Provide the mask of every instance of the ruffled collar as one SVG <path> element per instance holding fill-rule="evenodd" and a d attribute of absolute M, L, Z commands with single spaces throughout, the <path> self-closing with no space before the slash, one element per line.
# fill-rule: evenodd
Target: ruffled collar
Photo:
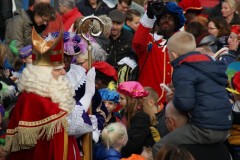
<path fill-rule="evenodd" d="M 71 65 L 70 69 L 67 73 L 66 76 L 70 82 L 72 86 L 74 89 L 75 90 L 76 90 L 85 83 L 86 79 L 86 70 L 82 67 L 78 65 L 72 64 Z"/>

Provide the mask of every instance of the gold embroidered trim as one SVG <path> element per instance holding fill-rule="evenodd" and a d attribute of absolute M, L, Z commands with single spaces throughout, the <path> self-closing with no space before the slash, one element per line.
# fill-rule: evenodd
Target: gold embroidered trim
<path fill-rule="evenodd" d="M 164 59 L 163 63 L 164 61 L 163 70 L 163 78 L 162 83 L 166 83 L 166 62 L 167 64 L 166 59 L 166 54 L 167 56 L 166 49 L 163 54 L 164 55 Z M 161 95 L 159 97 L 158 102 L 163 98 L 164 94 L 164 90 L 162 88 L 161 93 Z"/>
<path fill-rule="evenodd" d="M 66 117 L 66 113 L 61 113 L 61 112 L 58 114 L 50 117 L 54 117 L 54 119 L 52 119 L 47 123 L 40 125 L 28 127 L 29 126 L 19 126 L 13 129 L 8 129 L 6 135 L 5 140 L 6 138 L 6 143 L 3 150 L 13 152 L 18 151 L 24 149 L 29 149 L 35 146 L 37 142 L 38 139 L 42 139 L 47 138 L 45 139 L 50 140 L 52 138 L 54 134 L 64 131 L 64 132 L 67 131 L 68 127 L 67 119 Z"/>
<path fill-rule="evenodd" d="M 28 126 L 32 127 L 33 126 L 42 125 L 46 123 L 48 123 L 54 120 L 55 119 L 59 119 L 57 118 L 61 117 L 67 113 L 65 112 L 61 112 L 63 111 L 59 112 L 58 114 L 51 115 L 51 116 L 46 118 L 39 121 L 32 122 L 20 121 L 19 124 L 21 126 Z"/>

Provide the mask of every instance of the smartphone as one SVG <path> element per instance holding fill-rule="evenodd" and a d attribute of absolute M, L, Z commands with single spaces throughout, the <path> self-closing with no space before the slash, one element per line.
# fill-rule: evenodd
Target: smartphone
<path fill-rule="evenodd" d="M 165 90 L 169 93 L 173 92 L 165 83 L 161 83 L 160 86 L 163 90 Z"/>

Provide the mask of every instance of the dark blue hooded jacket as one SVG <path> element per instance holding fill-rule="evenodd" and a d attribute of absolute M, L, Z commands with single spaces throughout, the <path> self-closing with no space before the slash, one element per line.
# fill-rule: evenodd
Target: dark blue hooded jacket
<path fill-rule="evenodd" d="M 227 92 L 225 88 L 227 84 L 226 66 L 223 62 L 215 61 L 210 57 L 206 55 L 202 54 L 198 52 L 191 52 L 183 55 L 172 61 L 172 65 L 174 68 L 172 79 L 175 88 L 173 104 L 174 102 L 175 107 L 182 111 L 188 112 L 190 116 L 191 123 L 196 126 L 202 128 L 218 130 L 226 130 L 230 129 L 232 123 L 232 119 L 231 110 L 232 106 L 229 100 Z"/>
<path fill-rule="evenodd" d="M 93 160 L 120 160 L 121 158 L 121 154 L 116 150 L 112 148 L 107 149 L 102 143 L 99 143 L 95 145 L 93 149 Z"/>

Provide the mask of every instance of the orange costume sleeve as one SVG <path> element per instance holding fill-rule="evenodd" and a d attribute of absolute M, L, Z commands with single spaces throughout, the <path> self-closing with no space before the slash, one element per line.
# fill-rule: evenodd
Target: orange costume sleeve
<path fill-rule="evenodd" d="M 144 157 L 143 157 L 140 155 L 136 154 L 132 154 L 130 157 L 126 158 L 121 158 L 121 160 L 145 160 Z"/>

